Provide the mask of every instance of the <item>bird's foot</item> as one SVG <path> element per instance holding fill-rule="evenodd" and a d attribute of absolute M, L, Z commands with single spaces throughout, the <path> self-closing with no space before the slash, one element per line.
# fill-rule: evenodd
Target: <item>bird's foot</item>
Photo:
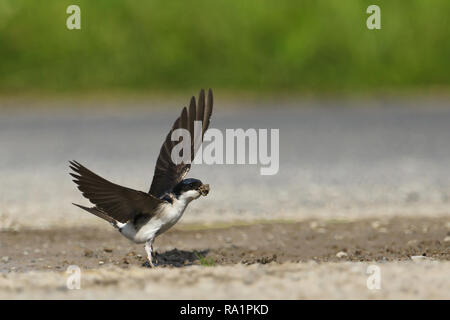
<path fill-rule="evenodd" d="M 142 264 L 143 267 L 152 268 L 154 268 L 158 266 L 160 264 L 151 262 L 148 260 Z"/>

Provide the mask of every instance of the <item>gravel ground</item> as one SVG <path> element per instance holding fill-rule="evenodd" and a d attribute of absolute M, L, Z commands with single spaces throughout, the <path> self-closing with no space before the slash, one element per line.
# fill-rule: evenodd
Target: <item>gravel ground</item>
<path fill-rule="evenodd" d="M 448 275 L 450 264 L 450 218 L 397 218 L 392 220 L 338 221 L 311 221 L 300 223 L 277 223 L 209 228 L 205 229 L 192 226 L 173 229 L 156 240 L 158 266 L 154 269 L 144 268 L 145 254 L 142 246 L 133 244 L 105 225 L 102 229 L 87 228 L 18 232 L 0 232 L 1 253 L 5 255 L 0 260 L 0 298 L 14 299 L 19 298 L 81 298 L 98 299 L 102 298 L 173 299 L 266 299 L 405 298 L 429 298 L 450 299 L 450 281 Z M 81 290 L 68 290 L 66 284 L 69 274 L 64 272 L 71 266 L 77 266 L 81 273 Z M 374 267 L 380 274 L 381 286 L 379 290 L 368 289 L 367 282 Z"/>
<path fill-rule="evenodd" d="M 169 231 L 156 239 L 155 246 L 160 267 L 173 268 L 208 262 L 213 265 L 256 264 L 316 261 L 320 262 L 361 261 L 378 262 L 411 260 L 411 256 L 419 256 L 442 261 L 450 260 L 450 218 L 398 218 L 389 220 L 337 221 L 314 220 L 300 223 L 277 223 L 208 228 L 196 226 L 186 226 Z M 42 231 L 8 232 L 0 232 L 0 269 L 1 273 L 34 271 L 39 270 L 65 270 L 70 265 L 78 265 L 82 270 L 109 266 L 118 266 L 126 269 L 132 266 L 140 266 L 147 260 L 143 245 L 135 244 L 126 239 L 105 222 L 102 228 L 55 229 Z"/>

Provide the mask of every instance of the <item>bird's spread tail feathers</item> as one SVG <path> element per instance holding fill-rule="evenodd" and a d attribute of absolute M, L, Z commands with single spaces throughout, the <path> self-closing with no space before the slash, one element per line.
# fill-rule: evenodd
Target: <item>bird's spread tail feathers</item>
<path fill-rule="evenodd" d="M 120 229 L 123 225 L 123 224 L 117 221 L 108 215 L 98 208 L 96 207 L 87 207 L 77 204 L 74 203 L 72 204 L 92 214 L 96 215 L 96 216 L 105 220 L 111 224 L 114 227 L 118 229 Z"/>

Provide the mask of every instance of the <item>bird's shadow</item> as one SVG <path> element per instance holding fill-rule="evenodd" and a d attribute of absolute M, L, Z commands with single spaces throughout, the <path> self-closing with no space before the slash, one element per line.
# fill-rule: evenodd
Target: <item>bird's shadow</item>
<path fill-rule="evenodd" d="M 197 261 L 201 262 L 208 253 L 210 249 L 202 250 L 196 250 L 190 251 L 174 249 L 172 250 L 160 253 L 156 252 L 154 259 L 157 262 L 153 264 L 157 267 L 166 266 L 182 267 L 192 265 Z M 149 262 L 147 261 L 141 266 L 146 267 L 150 267 Z"/>

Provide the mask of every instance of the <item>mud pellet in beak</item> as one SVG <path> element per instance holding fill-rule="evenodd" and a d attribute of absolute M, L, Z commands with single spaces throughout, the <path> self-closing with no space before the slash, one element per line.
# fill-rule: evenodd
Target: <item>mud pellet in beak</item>
<path fill-rule="evenodd" d="M 208 195 L 208 194 L 210 190 L 209 184 L 204 185 L 200 186 L 199 190 L 200 194 L 204 196 Z"/>

